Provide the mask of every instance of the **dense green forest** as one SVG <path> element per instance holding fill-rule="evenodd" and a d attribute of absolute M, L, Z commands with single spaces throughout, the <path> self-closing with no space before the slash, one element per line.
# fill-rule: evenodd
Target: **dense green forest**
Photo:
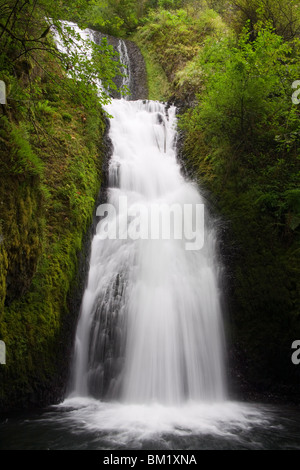
<path fill-rule="evenodd" d="M 299 257 L 300 199 L 299 178 L 300 104 L 297 100 L 300 76 L 300 6 L 296 1 L 274 0 L 105 0 L 81 0 L 69 2 L 44 0 L 0 1 L 0 78 L 6 85 L 7 104 L 0 105 L 0 338 L 6 342 L 8 364 L 0 366 L 0 407 L 26 406 L 58 400 L 64 384 L 75 313 L 71 303 L 75 291 L 79 290 L 79 257 L 92 217 L 96 199 L 104 176 L 106 118 L 101 106 L 109 99 L 104 92 L 99 96 L 96 91 L 96 82 L 99 77 L 108 89 L 115 88 L 113 77 L 120 72 L 116 54 L 105 40 L 93 50 L 93 62 L 75 52 L 65 54 L 57 50 L 50 30 L 56 27 L 66 45 L 72 46 L 78 39 L 70 29 L 61 29 L 60 19 L 75 21 L 83 28 L 88 26 L 110 35 L 130 39 L 137 43 L 144 55 L 148 76 L 149 98 L 175 102 L 180 110 L 179 123 L 182 138 L 180 157 L 188 174 L 198 181 L 219 221 L 222 259 L 225 266 L 227 329 L 231 361 L 236 364 L 233 372 L 247 382 L 253 390 L 295 399 L 300 377 L 299 369 L 291 362 L 293 340 L 300 338 L 299 279 Z"/>

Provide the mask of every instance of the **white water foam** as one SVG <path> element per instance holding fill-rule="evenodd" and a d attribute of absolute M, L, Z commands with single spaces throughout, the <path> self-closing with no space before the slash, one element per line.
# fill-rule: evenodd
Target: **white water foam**
<path fill-rule="evenodd" d="M 117 448 L 128 447 L 138 449 L 143 447 L 145 443 L 152 441 L 157 448 L 162 447 L 166 448 L 178 439 L 197 439 L 201 441 L 201 436 L 210 436 L 214 439 L 228 440 L 232 449 L 236 445 L 244 443 L 248 448 L 260 449 L 262 445 L 253 434 L 253 429 L 263 428 L 270 429 L 272 425 L 272 413 L 267 407 L 230 401 L 225 401 L 221 403 L 203 403 L 187 402 L 179 406 L 166 406 L 158 403 L 150 405 L 126 405 L 116 402 L 105 403 L 95 399 L 78 397 L 65 400 L 59 407 L 68 411 L 55 416 L 55 420 L 60 419 L 76 433 L 99 432 L 99 438 L 105 439 L 107 449 L 116 444 Z M 248 437 L 251 433 L 251 443 Z"/>

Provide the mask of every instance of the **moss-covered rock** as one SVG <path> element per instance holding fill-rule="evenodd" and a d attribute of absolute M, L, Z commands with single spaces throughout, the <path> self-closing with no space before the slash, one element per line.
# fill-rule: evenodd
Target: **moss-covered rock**
<path fill-rule="evenodd" d="M 27 110 L 10 108 L 1 119 L 0 206 L 0 338 L 6 343 L 6 365 L 0 366 L 0 409 L 21 408 L 54 402 L 61 398 L 66 381 L 73 332 L 79 305 L 74 303 L 74 293 L 80 290 L 78 271 L 80 254 L 84 246 L 85 237 L 91 224 L 95 204 L 103 178 L 102 169 L 104 157 L 103 141 L 106 127 L 106 118 L 96 98 L 92 104 L 78 104 L 69 91 L 62 88 L 57 89 L 56 83 L 42 76 L 43 85 L 39 85 L 39 104 Z"/>
<path fill-rule="evenodd" d="M 228 311 L 227 324 L 231 379 L 238 397 L 255 398 L 254 391 L 260 399 L 270 395 L 272 399 L 278 399 L 299 401 L 300 369 L 291 362 L 292 351 L 291 346 L 294 340 L 300 338 L 299 271 L 299 232 L 288 224 L 288 208 L 282 201 L 282 212 L 278 208 L 284 189 L 293 179 L 293 172 L 284 171 L 285 177 L 283 183 L 279 184 L 282 173 L 278 173 L 271 182 L 279 190 L 268 193 L 273 195 L 272 201 L 261 196 L 269 185 L 269 181 L 264 170 L 257 167 L 255 172 L 240 160 L 238 166 L 231 162 L 229 156 L 226 164 L 222 164 L 222 157 L 209 158 L 208 149 L 200 133 L 187 126 L 181 157 L 187 169 L 188 174 L 197 179 L 213 205 L 215 212 L 220 220 L 220 232 L 223 260 L 225 266 L 227 307 Z M 226 155 L 226 148 L 221 149 Z"/>

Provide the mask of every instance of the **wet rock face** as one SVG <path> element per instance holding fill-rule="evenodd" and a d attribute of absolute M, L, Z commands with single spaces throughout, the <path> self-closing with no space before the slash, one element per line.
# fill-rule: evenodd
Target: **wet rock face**
<path fill-rule="evenodd" d="M 131 100 L 148 99 L 148 94 L 147 77 L 145 63 L 142 55 L 137 45 L 133 42 L 129 40 L 123 39 L 122 41 L 125 43 L 127 50 L 130 66 L 130 88 L 131 94 L 129 98 Z M 113 46 L 117 52 L 121 40 L 118 38 L 97 32 L 95 34 L 95 38 L 96 42 L 100 42 L 104 35 L 107 39 L 108 44 Z M 117 76 L 114 81 L 119 88 L 122 84 L 122 76 Z M 111 93 L 114 98 L 120 98 L 120 93 L 113 91 Z"/>
<path fill-rule="evenodd" d="M 131 93 L 130 100 L 147 99 L 148 97 L 148 91 L 146 70 L 144 60 L 142 55 L 137 45 L 131 41 L 125 41 L 127 48 L 131 68 L 132 80 L 131 89 Z"/>

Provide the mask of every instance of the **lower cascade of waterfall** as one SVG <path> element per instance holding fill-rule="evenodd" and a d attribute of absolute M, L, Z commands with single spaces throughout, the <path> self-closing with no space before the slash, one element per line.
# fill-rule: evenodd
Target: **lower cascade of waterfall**
<path fill-rule="evenodd" d="M 172 207 L 185 209 L 203 205 L 203 200 L 196 186 L 182 177 L 176 157 L 176 109 L 157 102 L 145 101 L 127 101 L 119 99 L 106 106 L 107 112 L 113 117 L 110 122 L 110 137 L 114 146 L 109 168 L 108 204 L 115 208 L 112 214 L 99 221 L 92 245 L 89 274 L 77 330 L 71 390 L 71 396 L 90 396 L 107 400 L 116 399 L 125 403 L 159 403 L 173 405 L 188 401 L 221 401 L 226 395 L 224 372 L 224 350 L 218 279 L 218 266 L 215 252 L 216 234 L 208 215 L 204 210 L 204 223 L 192 230 L 195 240 L 201 239 L 204 243 L 188 247 L 185 230 L 181 236 L 162 237 L 159 224 L 168 213 L 159 210 Z M 143 226 L 145 220 L 136 209 L 143 207 L 148 215 L 153 208 L 158 208 L 161 219 L 156 219 L 157 236 L 152 237 L 147 219 L 147 231 Z M 180 226 L 188 223 L 175 213 L 172 226 L 180 235 Z M 137 228 L 141 236 L 132 236 L 133 225 Z M 117 226 L 117 236 L 108 237 Z M 136 213 L 135 218 L 127 216 Z"/>

